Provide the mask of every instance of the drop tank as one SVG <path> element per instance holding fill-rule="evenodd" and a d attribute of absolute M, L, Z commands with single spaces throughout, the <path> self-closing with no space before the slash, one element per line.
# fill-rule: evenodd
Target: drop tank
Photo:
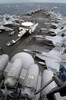
<path fill-rule="evenodd" d="M 16 59 L 15 59 L 12 65 L 12 66 L 8 72 L 5 79 L 4 84 L 8 86 L 9 87 L 14 87 L 18 81 L 20 75 L 22 70 L 22 60 L 18 58 Z"/>
<path fill-rule="evenodd" d="M 35 90 L 36 92 L 38 78 L 39 73 L 39 69 L 37 65 L 36 64 L 32 64 L 34 65 L 31 65 L 28 71 L 24 82 L 24 86 L 21 92 L 22 97 L 23 96 L 27 95 L 28 98 L 32 99 L 34 96 Z"/>

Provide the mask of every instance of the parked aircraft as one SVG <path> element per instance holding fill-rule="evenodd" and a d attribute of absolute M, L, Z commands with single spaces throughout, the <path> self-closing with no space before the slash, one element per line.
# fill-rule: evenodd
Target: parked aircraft
<path fill-rule="evenodd" d="M 24 51 L 30 53 L 34 53 L 35 55 L 35 57 L 37 57 L 42 60 L 45 61 L 45 62 L 44 66 L 46 64 L 47 67 L 55 71 L 59 71 L 59 69 L 61 64 L 65 66 L 66 62 L 65 64 L 66 60 L 66 54 L 64 52 L 63 56 L 60 50 L 60 52 L 55 48 L 50 51 L 48 52 L 42 52 L 38 51 L 38 53 L 36 50 L 32 51 L 27 49 L 24 49 Z"/>
<path fill-rule="evenodd" d="M 9 25 L 17 25 L 15 26 L 19 25 L 18 26 L 21 24 L 17 23 L 18 20 L 21 20 L 17 18 L 12 15 L 6 15 L 8 14 L 4 15 L 3 21 L 3 25 L 6 25 L 4 26 Z"/>
<path fill-rule="evenodd" d="M 22 37 L 24 34 L 28 32 L 30 34 L 32 34 L 32 31 L 33 33 L 38 25 L 38 23 L 35 24 L 31 22 L 23 22 L 21 25 L 23 26 L 19 27 L 19 32 L 18 37 Z"/>
<path fill-rule="evenodd" d="M 2 25 L 0 25 L 0 29 L 1 33 L 3 31 L 13 31 L 13 29 L 8 27 L 6 27 Z"/>
<path fill-rule="evenodd" d="M 45 36 L 39 35 L 35 35 L 35 39 L 39 41 L 40 42 L 45 43 L 49 45 L 58 46 L 60 46 L 62 43 L 63 38 L 60 36 Z"/>

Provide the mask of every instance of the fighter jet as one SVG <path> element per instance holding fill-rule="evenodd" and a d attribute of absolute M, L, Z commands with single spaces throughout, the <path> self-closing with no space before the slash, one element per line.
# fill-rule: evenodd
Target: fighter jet
<path fill-rule="evenodd" d="M 52 19 L 55 19 L 59 21 L 60 20 L 62 20 L 62 16 L 60 13 L 56 14 L 55 12 L 50 10 L 49 12 L 48 10 L 48 13 Z"/>
<path fill-rule="evenodd" d="M 61 21 L 58 23 L 53 22 L 47 23 L 45 23 L 45 24 L 50 26 L 51 27 L 47 29 L 48 33 L 52 34 L 50 35 L 61 35 L 66 32 L 66 21 L 64 20 L 65 21 Z M 60 33 L 61 34 L 59 34 L 59 33 Z"/>
<path fill-rule="evenodd" d="M 17 26 L 21 25 L 15 21 L 19 20 L 15 18 L 11 15 L 6 15 L 8 14 L 4 15 L 3 21 L 3 25 L 6 25 L 4 26 L 9 25 L 19 25 Z"/>
<path fill-rule="evenodd" d="M 52 28 L 58 28 L 58 24 L 53 22 L 50 23 L 50 24 Z"/>
<path fill-rule="evenodd" d="M 62 56 L 61 51 L 56 50 L 56 48 L 52 49 L 51 51 L 47 52 L 42 52 L 38 51 L 40 52 L 33 51 L 31 52 L 31 50 L 25 49 L 24 50 L 24 51 L 29 53 L 32 52 L 30 53 L 35 53 L 35 56 L 44 61 L 45 61 L 46 66 L 51 69 L 55 71 L 59 71 L 59 69 L 61 64 L 64 65 L 66 64 L 65 61 L 66 63 L 66 54 L 63 54 Z"/>
<path fill-rule="evenodd" d="M 66 26 L 63 26 L 65 27 L 55 29 L 51 28 L 50 27 L 49 32 L 52 32 L 56 35 L 60 33 L 60 35 L 61 35 L 66 32 Z"/>
<path fill-rule="evenodd" d="M 13 29 L 5 26 L 4 27 L 3 22 L 0 22 L 0 32 L 5 31 L 13 31 Z"/>
<path fill-rule="evenodd" d="M 55 37 L 49 36 L 45 36 L 39 35 L 35 35 L 35 39 L 39 41 L 40 42 L 48 44 L 48 45 L 59 46 L 62 44 L 62 37 L 60 36 L 53 36 Z"/>
<path fill-rule="evenodd" d="M 66 18 L 64 17 L 63 19 L 58 22 L 52 21 L 51 19 L 51 22 L 46 22 L 45 24 L 50 26 L 51 28 L 55 29 L 59 28 L 60 29 L 64 28 L 66 25 Z"/>
<path fill-rule="evenodd" d="M 0 32 L 5 31 L 13 31 L 13 29 L 8 27 L 6 27 L 2 25 L 0 25 Z"/>

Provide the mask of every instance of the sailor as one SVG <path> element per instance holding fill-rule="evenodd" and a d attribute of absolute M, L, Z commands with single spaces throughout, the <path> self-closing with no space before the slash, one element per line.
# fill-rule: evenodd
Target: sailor
<path fill-rule="evenodd" d="M 0 51 L 3 52 L 2 46 L 1 48 L 0 46 Z"/>
<path fill-rule="evenodd" d="M 37 27 L 38 29 L 38 35 L 40 35 L 41 31 L 39 24 Z"/>

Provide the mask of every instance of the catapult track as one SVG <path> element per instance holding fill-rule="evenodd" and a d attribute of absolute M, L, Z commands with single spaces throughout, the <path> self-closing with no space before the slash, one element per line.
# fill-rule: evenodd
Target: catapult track
<path fill-rule="evenodd" d="M 10 59 L 17 53 L 21 51 L 28 42 L 32 40 L 33 35 L 29 35 L 31 36 L 26 37 L 26 39 L 20 43 L 20 45 L 9 55 Z"/>

